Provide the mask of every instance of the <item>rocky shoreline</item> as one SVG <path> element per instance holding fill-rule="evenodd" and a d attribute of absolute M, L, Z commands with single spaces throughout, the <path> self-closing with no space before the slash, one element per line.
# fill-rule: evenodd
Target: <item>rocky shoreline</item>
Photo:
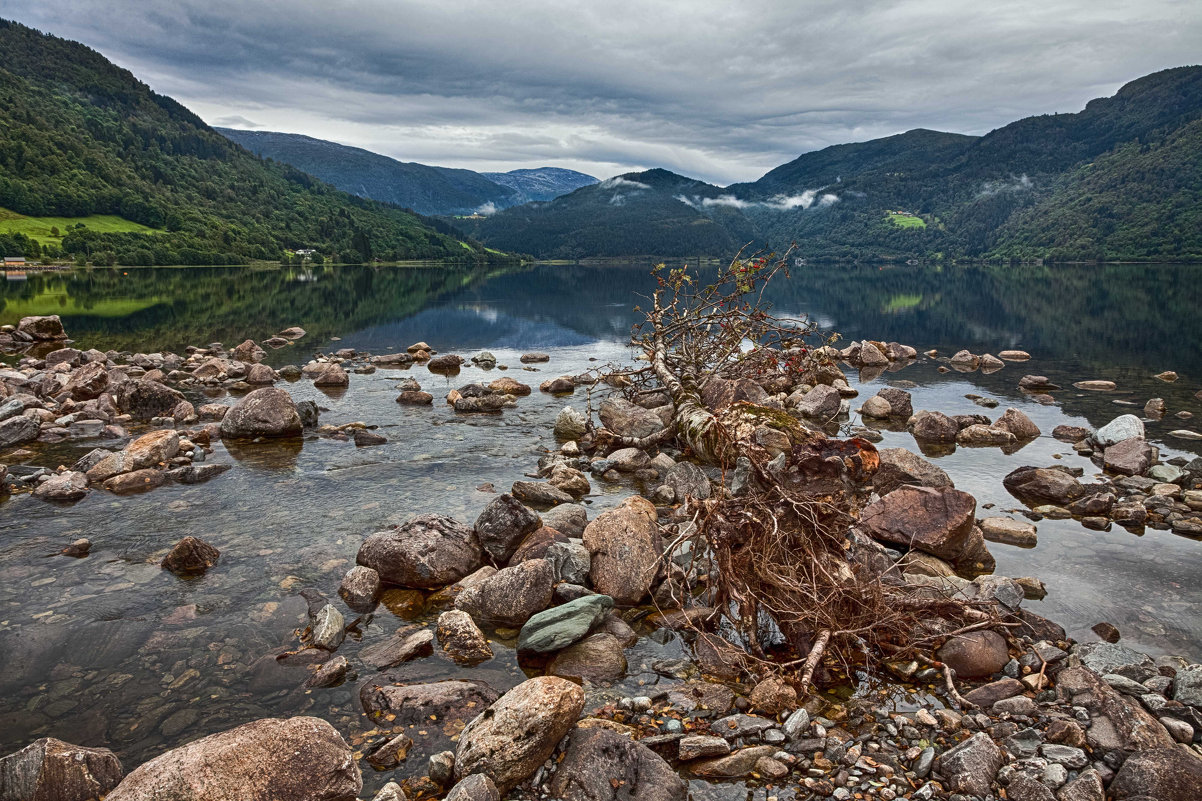
<path fill-rule="evenodd" d="M 950 636 L 937 655 L 961 680 L 961 699 L 934 666 L 905 661 L 886 666 L 913 709 L 892 712 L 868 695 L 798 694 L 788 682 L 759 672 L 710 630 L 717 615 L 706 603 L 711 583 L 703 558 L 671 548 L 697 500 L 744 491 L 749 475 L 715 473 L 666 448 L 610 447 L 615 438 L 648 436 L 671 418 L 670 398 L 647 396 L 634 404 L 615 395 L 601 402 L 598 427 L 570 406 L 555 421 L 560 450 L 540 459 L 535 475 L 494 498 L 472 524 L 428 514 L 367 536 L 340 587 L 305 591 L 310 623 L 278 661 L 311 666 L 305 685 L 312 692 L 351 681 L 376 733 L 357 751 L 326 721 L 309 717 L 258 720 L 174 749 L 124 775 L 114 753 L 45 739 L 0 760 L 0 798 L 357 799 L 363 789 L 361 761 L 382 772 L 426 754 L 422 775 L 385 786 L 374 799 L 427 798 L 683 799 L 705 782 L 734 782 L 778 798 L 903 798 L 1175 801 L 1202 797 L 1202 667 L 1177 658 L 1151 658 L 1115 643 L 1117 632 L 1101 627 L 1097 643 L 1072 643 L 1062 628 L 1021 607 L 1043 590 L 1037 579 L 995 577 L 987 542 L 1031 546 L 1040 519 L 1074 517 L 1090 528 L 1147 526 L 1202 534 L 1202 459 L 1160 461 L 1139 417 L 1124 414 L 1100 429 L 1052 432 L 1106 471 L 1091 483 L 1064 466 L 1023 467 L 1004 477 L 1005 488 L 1028 506 L 1024 517 L 977 517 L 977 501 L 922 455 L 900 448 L 882 450 L 871 501 L 847 539 L 856 561 L 921 594 L 973 599 L 1003 623 Z M 305 378 L 338 392 L 357 373 L 423 364 L 434 374 L 455 375 L 465 360 L 418 343 L 404 353 L 373 356 L 344 350 L 279 372 L 262 364 L 263 346 L 191 348 L 187 354 L 102 354 L 68 347 L 58 318 L 30 318 L 0 336 L 32 350 L 15 370 L 0 370 L 0 450 L 102 435 L 123 446 L 96 449 L 69 468 L 5 471 L 4 486 L 52 503 L 74 503 L 91 492 L 144 492 L 170 481 L 206 482 L 230 467 L 206 462 L 217 439 L 246 444 L 315 434 L 369 447 L 385 440 L 364 423 L 322 427 L 316 403 L 297 403 L 275 382 Z M 1019 410 L 1007 409 L 997 418 L 912 410 L 909 392 L 893 386 L 864 401 L 855 433 L 871 440 L 872 423 L 907 428 L 922 452 L 943 447 L 1011 447 L 1043 433 Z M 837 366 L 811 387 L 710 384 L 703 400 L 716 410 L 745 399 L 781 411 L 815 430 L 840 425 L 855 395 Z M 628 673 L 626 651 L 643 633 L 665 628 L 692 632 L 692 657 L 652 665 L 670 684 L 644 696 L 617 695 L 606 686 Z M 428 624 L 406 624 L 350 660 L 336 652 L 387 592 L 439 613 Z M 501 413 L 533 389 L 507 376 L 454 389 L 445 400 L 458 413 Z M 913 347 L 864 341 L 828 355 L 863 370 L 901 369 L 917 355 Z M 514 642 L 529 679 L 501 694 L 476 672 L 494 656 L 490 642 Z M 165 570 L 193 576 L 220 564 L 217 548 L 187 536 L 162 560 Z M 594 518 L 580 502 L 600 482 L 637 477 L 647 491 Z M 439 654 L 457 667 L 453 678 L 417 683 L 395 669 Z M 1004 351 L 999 359 L 962 352 L 949 359 L 947 369 L 998 369 L 1026 354 Z M 405 378 L 397 402 L 422 406 L 435 401 L 413 378 Z M 241 394 L 234 404 L 191 403 L 208 389 Z M 540 391 L 567 395 L 588 378 L 544 381 Z M 754 435 L 769 453 L 787 448 L 768 426 Z M 1019 387 L 1042 396 L 1058 388 L 1027 375 Z M 305 335 L 292 328 L 261 344 L 281 348 Z M 90 545 L 84 539 L 64 546 L 67 556 L 85 556 Z M 820 686 L 848 681 L 823 667 Z M 497 365 L 485 352 L 471 361 Z"/>

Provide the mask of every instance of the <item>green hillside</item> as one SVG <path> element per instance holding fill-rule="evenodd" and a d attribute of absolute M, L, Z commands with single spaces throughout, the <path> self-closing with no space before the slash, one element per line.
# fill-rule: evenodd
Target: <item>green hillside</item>
<path fill-rule="evenodd" d="M 160 233 L 104 231 L 98 225 L 72 229 L 48 249 L 52 255 L 80 256 L 103 263 L 146 264 L 244 263 L 256 259 L 278 259 L 285 249 L 312 248 L 341 261 L 446 258 L 486 259 L 485 251 L 446 225 L 388 205 L 347 195 L 287 165 L 267 163 L 226 139 L 177 102 L 156 93 L 92 49 L 0 19 L 0 207 L 28 217 L 86 218 L 92 215 L 113 215 Z M 8 236 L 0 222 L 0 248 L 13 255 L 41 256 L 41 237 Z"/>
<path fill-rule="evenodd" d="M 612 192 L 605 182 L 545 204 L 512 208 L 478 225 L 475 232 L 486 243 L 548 255 L 729 255 L 747 242 L 778 251 L 796 241 L 801 257 L 820 259 L 904 260 L 957 258 L 1091 260 L 1202 259 L 1202 67 L 1182 67 L 1151 74 L 1125 85 L 1112 97 L 1091 101 L 1082 112 L 1025 118 L 980 137 L 920 130 L 862 143 L 834 146 L 804 155 L 767 173 L 758 181 L 719 188 L 660 171 L 639 174 L 672 176 L 661 180 L 624 176 L 648 184 L 643 191 L 623 195 L 621 203 L 606 203 Z"/>

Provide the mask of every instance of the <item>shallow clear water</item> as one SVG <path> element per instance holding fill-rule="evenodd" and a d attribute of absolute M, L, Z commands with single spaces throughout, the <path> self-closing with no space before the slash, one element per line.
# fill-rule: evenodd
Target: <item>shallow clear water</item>
<path fill-rule="evenodd" d="M 353 376 L 349 391 L 325 394 L 306 381 L 284 384 L 297 399 L 317 399 L 325 422 L 378 424 L 389 444 L 360 450 L 348 442 L 306 438 L 303 445 L 217 446 L 212 459 L 236 467 L 203 486 L 165 486 L 145 495 L 117 497 L 96 491 L 72 507 L 51 506 L 21 494 L 0 505 L 0 753 L 47 735 L 89 745 L 109 745 L 129 767 L 179 743 L 258 717 L 308 712 L 328 717 L 348 736 L 373 728 L 359 711 L 354 682 L 330 690 L 298 691 L 307 671 L 279 666 L 273 655 L 292 645 L 306 615 L 299 590 L 313 586 L 331 598 L 366 534 L 420 512 L 440 512 L 471 520 L 493 496 L 477 488 L 489 482 L 502 492 L 533 469 L 542 450 L 554 446 L 550 424 L 565 402 L 582 408 L 584 397 L 552 398 L 536 391 L 500 416 L 457 416 L 439 401 L 431 409 L 396 405 L 396 380 L 410 374 L 437 397 L 467 382 L 507 375 L 529 384 L 630 356 L 624 345 L 640 298 L 650 287 L 646 265 L 544 266 L 490 273 L 429 268 L 345 268 L 318 270 L 160 269 L 42 275 L 0 287 L 0 324 L 30 313 L 57 312 L 80 347 L 154 350 L 265 338 L 287 326 L 302 325 L 310 335 L 267 356 L 271 364 L 305 363 L 314 351 L 348 347 L 383 354 L 423 339 L 442 352 L 493 351 L 508 372 L 469 367 L 450 379 L 418 367 Z M 1159 396 L 1168 402 L 1170 417 L 1147 427 L 1166 455 L 1202 452 L 1198 444 L 1165 437 L 1170 429 L 1202 426 L 1202 349 L 1202 268 L 1167 265 L 1063 268 L 804 268 L 774 289 L 777 312 L 808 315 L 848 338 L 875 337 L 946 352 L 1027 349 L 1035 358 L 992 373 L 941 373 L 929 358 L 861 385 L 861 400 L 897 379 L 914 382 L 914 408 L 996 416 L 1008 405 L 1022 409 L 1047 433 L 1058 423 L 1098 426 Z M 1073 521 L 1041 521 L 1038 547 L 1026 550 L 991 543 L 1000 574 L 1037 576 L 1048 584 L 1048 599 L 1030 605 L 1084 639 L 1093 623 L 1108 619 L 1137 647 L 1202 658 L 1202 544 L 1167 532 L 1088 531 Z M 935 459 L 960 486 L 999 512 L 1021 507 L 1002 487 L 1001 478 L 1020 464 L 1095 466 L 1046 435 L 1011 455 L 996 449 L 963 449 Z M 202 579 L 183 581 L 157 567 L 165 550 L 185 533 L 202 537 L 222 550 L 221 562 Z M 1057 406 L 1032 404 L 1016 388 L 1026 373 L 1045 374 L 1064 387 L 1087 377 L 1115 380 L 1115 393 L 1059 392 Z M 623 689 L 667 681 L 650 670 L 653 660 L 680 655 L 677 638 L 660 633 L 628 652 L 631 669 Z M 499 642 L 495 660 L 471 671 L 503 690 L 525 677 L 510 646 Z M 363 644 L 388 635 L 408 616 L 429 623 L 431 614 L 395 607 L 382 606 L 363 631 Z M 459 671 L 437 654 L 400 671 L 415 678 L 444 677 Z M 43 451 L 33 464 L 66 464 L 98 443 L 80 442 Z M 593 481 L 592 515 L 636 489 Z M 80 535 L 95 543 L 86 560 L 49 556 Z M 517 357 L 528 349 L 548 352 L 552 361 L 527 371 Z M 916 447 L 908 433 L 886 431 L 880 447 Z M 997 411 L 983 410 L 964 397 L 971 392 L 1000 400 Z M 1182 374 L 1172 385 L 1151 377 L 1166 368 Z M 361 643 L 352 639 L 339 651 L 354 663 Z M 1182 422 L 1170 415 L 1183 408 L 1201 417 Z M 407 764 L 424 765 L 419 746 Z"/>

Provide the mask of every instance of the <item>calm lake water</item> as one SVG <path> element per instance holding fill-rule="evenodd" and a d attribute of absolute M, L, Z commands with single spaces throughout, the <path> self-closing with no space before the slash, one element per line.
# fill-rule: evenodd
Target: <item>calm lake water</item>
<path fill-rule="evenodd" d="M 309 336 L 266 357 L 270 364 L 305 363 L 315 351 L 349 347 L 383 354 L 424 339 L 441 352 L 493 351 L 508 373 L 466 367 L 454 379 L 431 374 L 423 367 L 353 376 L 349 391 L 326 394 L 304 381 L 283 385 L 297 398 L 318 401 L 324 422 L 377 424 L 390 442 L 375 449 L 315 438 L 289 446 L 217 447 L 211 461 L 234 463 L 234 469 L 202 486 L 166 486 L 144 495 L 119 497 L 96 491 L 72 507 L 51 506 L 21 494 L 0 505 L 0 754 L 43 736 L 114 748 L 129 768 L 167 748 L 257 717 L 307 712 L 329 718 L 348 737 L 372 728 L 358 708 L 355 681 L 330 690 L 299 691 L 305 669 L 280 667 L 273 655 L 293 644 L 306 616 L 299 590 L 313 586 L 331 598 L 366 534 L 421 512 L 443 512 L 471 521 L 493 496 L 476 488 L 489 481 L 502 491 L 534 469 L 538 455 L 555 446 L 550 425 L 564 402 L 583 408 L 584 398 L 556 399 L 537 392 L 500 416 L 457 416 L 438 400 L 432 409 L 396 405 L 397 379 L 411 375 L 438 398 L 453 387 L 506 374 L 530 384 L 630 356 L 624 344 L 637 315 L 631 309 L 651 287 L 647 263 L 590 267 L 542 266 L 488 272 L 437 268 L 189 269 L 104 270 L 32 277 L 0 286 L 0 324 L 31 314 L 58 313 L 79 347 L 149 351 L 265 337 L 296 324 Z M 1165 398 L 1171 415 L 1147 427 L 1165 457 L 1202 453 L 1198 444 L 1166 437 L 1168 430 L 1202 426 L 1202 267 L 1157 265 L 1053 268 L 802 267 L 771 290 L 777 313 L 804 314 L 846 337 L 897 340 L 923 350 L 991 352 L 1017 347 L 1033 353 L 1031 362 L 991 373 L 940 373 L 930 358 L 862 384 L 854 373 L 848 377 L 864 398 L 898 379 L 914 382 L 914 408 L 997 415 L 1009 405 L 1025 411 L 1047 434 L 1058 424 L 1099 426 L 1155 397 Z M 1000 574 L 1039 576 L 1048 586 L 1048 598 L 1029 605 L 1083 639 L 1100 619 L 1115 623 L 1134 647 L 1202 659 L 1202 543 L 1165 532 L 1088 531 L 1072 520 L 1039 522 L 1039 547 L 1027 550 L 991 543 Z M 1019 465 L 1069 464 L 1097 473 L 1090 462 L 1046 435 L 1010 455 L 995 449 L 961 449 L 935 461 L 994 514 L 1021 507 L 1002 487 L 1001 477 Z M 165 550 L 186 533 L 202 537 L 222 550 L 221 562 L 202 579 L 183 581 L 157 567 Z M 680 655 L 680 641 L 660 631 L 633 648 L 624 691 L 668 681 L 651 670 L 652 661 Z M 1016 388 L 1025 373 L 1045 374 L 1063 386 L 1091 377 L 1115 380 L 1114 393 L 1058 392 L 1056 406 L 1032 404 Z M 394 604 L 339 650 L 353 663 L 361 646 L 392 634 L 404 617 L 430 623 L 434 615 Z M 470 671 L 503 690 L 525 678 L 509 643 L 499 642 L 496 659 Z M 34 465 L 68 464 L 98 443 L 76 442 L 40 452 Z M 595 481 L 590 515 L 615 504 L 637 488 Z M 452 676 L 458 669 L 437 655 L 403 668 L 414 679 Z M 80 535 L 93 540 L 92 555 L 79 561 L 51 555 Z M 552 361 L 528 372 L 517 358 L 525 350 L 546 350 Z M 885 431 L 881 447 L 916 447 L 908 433 Z M 442 741 L 414 749 L 407 764 L 416 772 Z M 963 396 L 975 393 L 1000 400 L 997 411 L 983 410 Z M 1169 368 L 1182 378 L 1170 385 L 1151 377 Z M 1171 417 L 1181 409 L 1200 415 L 1191 422 Z"/>

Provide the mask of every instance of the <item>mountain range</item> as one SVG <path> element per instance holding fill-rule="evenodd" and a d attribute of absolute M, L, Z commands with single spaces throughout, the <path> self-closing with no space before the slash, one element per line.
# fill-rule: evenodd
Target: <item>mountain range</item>
<path fill-rule="evenodd" d="M 443 221 L 422 217 L 400 207 L 346 194 L 289 165 L 265 161 L 231 142 L 177 102 L 154 91 L 92 49 L 10 21 L 0 20 L 0 210 L 3 216 L 86 218 L 90 215 L 112 215 L 140 225 L 118 232 L 65 223 L 67 229 L 54 232 L 54 247 L 17 233 L 7 235 L 0 220 L 0 248 L 10 255 L 67 256 L 98 263 L 147 264 L 219 264 L 280 259 L 285 250 L 311 248 L 342 261 L 450 258 L 485 261 L 495 256 Z"/>
<path fill-rule="evenodd" d="M 518 170 L 506 173 L 485 173 L 401 161 L 365 150 L 297 134 L 217 128 L 220 133 L 257 155 L 290 165 L 351 194 L 397 205 L 427 215 L 460 215 L 482 210 L 493 211 L 533 201 L 549 200 L 598 181 L 594 177 L 570 170 L 550 167 Z"/>
<path fill-rule="evenodd" d="M 726 255 L 743 246 L 781 250 L 794 241 L 803 257 L 844 259 L 971 258 L 1078 260 L 1202 258 L 1202 67 L 1181 67 L 1151 74 L 1123 86 L 1113 97 L 1092 100 L 1081 112 L 1027 117 L 979 137 L 920 129 L 863 143 L 834 146 L 807 153 L 754 181 L 721 188 L 661 170 L 625 174 L 547 202 L 510 208 L 477 222 L 468 230 L 485 243 L 546 258 Z"/>

